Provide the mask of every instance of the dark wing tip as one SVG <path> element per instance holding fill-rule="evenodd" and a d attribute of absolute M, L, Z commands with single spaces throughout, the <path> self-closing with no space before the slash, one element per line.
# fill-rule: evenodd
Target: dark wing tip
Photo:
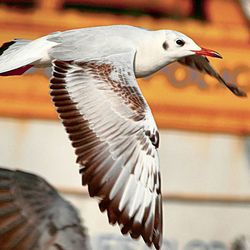
<path fill-rule="evenodd" d="M 236 86 L 232 84 L 227 84 L 228 87 L 236 96 L 241 97 L 247 97 L 247 93 Z"/>
<path fill-rule="evenodd" d="M 4 52 L 5 51 L 9 48 L 9 47 L 15 43 L 17 42 L 15 41 L 8 41 L 10 42 L 6 42 L 1 45 L 0 50 L 0 57 Z"/>
<path fill-rule="evenodd" d="M 154 223 L 152 233 L 150 230 L 145 224 L 145 222 L 139 222 L 135 220 L 136 214 L 131 217 L 128 214 L 128 210 L 127 212 L 125 208 L 121 211 L 115 206 L 112 205 L 113 200 L 108 199 L 104 199 L 100 201 L 99 206 L 101 212 L 107 211 L 108 218 L 110 224 L 114 225 L 117 223 L 119 224 L 121 233 L 125 235 L 128 234 L 134 239 L 139 239 L 137 238 L 142 237 L 145 243 L 150 247 L 154 246 L 157 250 L 161 248 L 162 240 L 162 217 L 161 196 L 157 201 L 159 205 L 155 209 L 156 217 L 153 222 Z M 146 218 L 150 215 L 145 211 L 144 217 Z"/>

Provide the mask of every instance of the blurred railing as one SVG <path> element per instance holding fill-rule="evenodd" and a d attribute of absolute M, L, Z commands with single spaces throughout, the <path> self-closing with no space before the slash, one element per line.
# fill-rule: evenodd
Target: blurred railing
<path fill-rule="evenodd" d="M 216 205 L 216 204 L 220 205 L 227 204 L 239 206 L 240 205 L 249 205 L 250 207 L 250 196 L 248 195 L 226 195 L 212 194 L 208 194 L 180 193 L 163 193 L 162 196 L 162 200 L 169 203 L 169 202 L 180 203 L 178 202 L 191 203 L 195 203 L 202 204 L 207 203 Z M 86 188 L 78 189 L 79 188 L 57 187 L 57 190 L 62 193 L 68 195 L 74 195 L 88 198 L 89 196 L 88 192 L 87 192 Z"/>

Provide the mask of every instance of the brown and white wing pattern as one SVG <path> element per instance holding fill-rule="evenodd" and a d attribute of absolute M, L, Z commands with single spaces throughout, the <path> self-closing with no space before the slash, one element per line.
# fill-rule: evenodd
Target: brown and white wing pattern
<path fill-rule="evenodd" d="M 209 61 L 205 56 L 195 55 L 190 55 L 192 56 L 183 57 L 182 59 L 178 60 L 178 62 L 185 65 L 197 70 L 201 72 L 206 73 L 215 78 L 221 83 L 225 85 L 228 89 L 236 95 L 242 97 L 244 97 L 248 95 L 242 90 L 234 84 L 228 83 L 227 83 L 211 65 Z"/>
<path fill-rule="evenodd" d="M 51 79 L 51 96 L 68 134 L 77 155 L 77 162 L 81 165 L 82 181 L 83 185 L 87 184 L 90 196 L 99 197 L 99 206 L 101 211 L 107 211 L 110 224 L 119 223 L 123 235 L 128 233 L 134 238 L 142 237 L 149 246 L 153 243 L 156 249 L 160 249 L 162 233 L 162 209 L 159 164 L 157 149 L 159 142 L 159 134 L 150 110 L 140 91 L 135 78 L 132 65 L 134 55 L 122 55 L 116 60 L 111 57 L 104 59 L 85 62 L 75 61 L 53 61 L 53 75 Z"/>
<path fill-rule="evenodd" d="M 88 237 L 86 235 L 76 211 L 69 203 L 60 197 L 56 190 L 41 178 L 35 175 L 20 171 L 16 171 L 0 168 L 0 250 L 44 250 L 55 249 L 66 250 L 70 249 L 79 250 L 85 250 L 89 249 Z"/>

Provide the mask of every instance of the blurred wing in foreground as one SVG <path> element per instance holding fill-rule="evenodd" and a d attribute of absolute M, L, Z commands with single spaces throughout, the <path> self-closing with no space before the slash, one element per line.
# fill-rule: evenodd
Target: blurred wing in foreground
<path fill-rule="evenodd" d="M 85 234 L 85 229 L 81 226 L 81 222 L 75 209 L 58 194 L 56 190 L 41 178 L 35 175 L 20 171 L 13 171 L 2 168 L 0 168 L 0 245 L 1 250 L 10 250 L 14 249 L 23 250 L 41 250 L 52 249 L 69 250 L 67 249 L 82 250 L 89 249 L 88 244 L 88 238 Z"/>

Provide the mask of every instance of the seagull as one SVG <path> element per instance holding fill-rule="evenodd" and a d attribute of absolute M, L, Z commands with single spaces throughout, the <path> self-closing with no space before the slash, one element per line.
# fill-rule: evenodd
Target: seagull
<path fill-rule="evenodd" d="M 19 170 L 11 170 L 4 168 L 0 168 L 0 241 L 2 250 L 30 250 L 35 249 L 39 250 L 46 249 L 55 249 L 66 250 L 70 249 L 79 250 L 85 250 L 90 249 L 89 240 L 85 229 L 82 225 L 76 210 L 71 204 L 62 198 L 52 186 L 39 176 Z"/>
<path fill-rule="evenodd" d="M 228 83 L 214 70 L 206 56 L 221 58 L 220 54 L 212 50 L 200 47 L 189 37 L 179 32 L 171 30 L 158 30 L 154 31 L 126 25 L 112 25 L 78 29 L 52 33 L 32 41 L 19 39 L 4 43 L 0 49 L 0 76 L 20 75 L 33 67 L 52 67 L 52 76 L 50 80 L 51 97 L 58 113 L 73 145 L 82 176 L 82 184 L 87 185 L 90 196 L 99 198 L 99 207 L 102 212 L 106 210 L 110 224 L 118 223 L 123 234 L 130 234 L 132 238 L 142 237 L 148 246 L 154 245 L 155 249 L 160 249 L 162 240 L 162 206 L 161 183 L 158 152 L 159 142 L 159 133 L 151 111 L 135 79 L 148 76 L 175 61 L 210 75 L 215 78 L 237 96 L 246 97 L 246 93 L 233 84 Z"/>

